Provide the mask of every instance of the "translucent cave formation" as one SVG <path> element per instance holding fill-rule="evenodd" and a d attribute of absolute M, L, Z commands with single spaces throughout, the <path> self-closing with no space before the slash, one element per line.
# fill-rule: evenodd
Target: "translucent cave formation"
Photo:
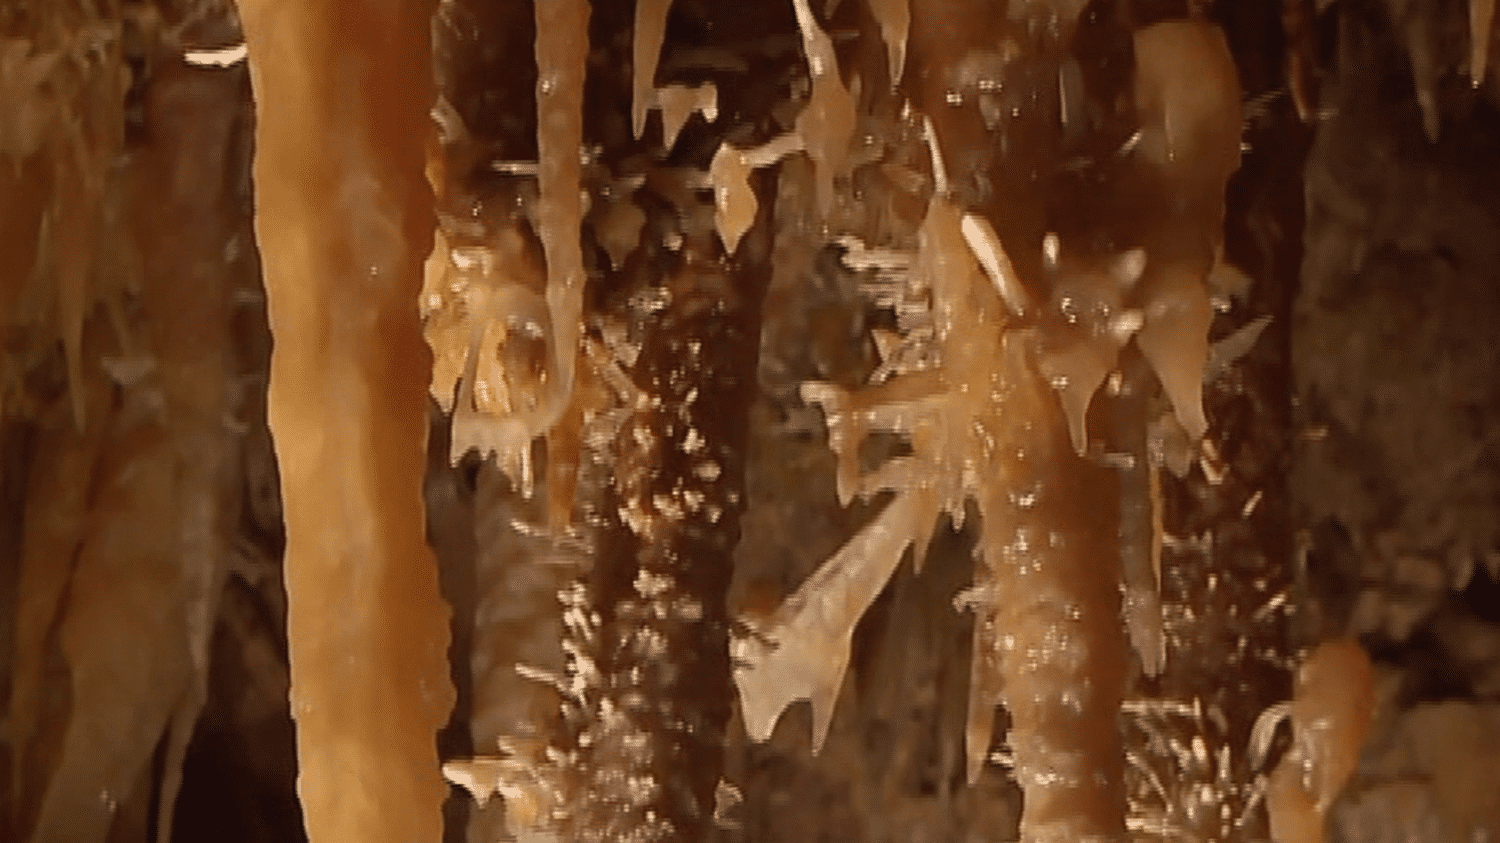
<path fill-rule="evenodd" d="M 1023 843 L 1445 841 L 1500 835 L 1500 517 L 1500 295 L 1496 294 L 1500 109 L 1492 0 L 1447 5 L 1410 0 L 377 0 L 0 0 L 0 700 L 0 839 L 40 843 L 171 841 L 546 841 L 1015 840 Z"/>

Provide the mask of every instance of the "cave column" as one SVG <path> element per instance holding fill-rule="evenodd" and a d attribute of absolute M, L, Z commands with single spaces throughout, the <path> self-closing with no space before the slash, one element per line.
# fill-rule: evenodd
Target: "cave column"
<path fill-rule="evenodd" d="M 433 735 L 446 719 L 453 699 L 447 671 L 448 610 L 440 598 L 434 557 L 425 543 L 422 497 L 430 356 L 420 333 L 417 296 L 433 230 L 432 198 L 422 170 L 433 94 L 430 21 L 435 2 L 366 2 L 245 0 L 240 5 L 256 102 L 255 217 L 274 343 L 268 402 L 269 419 L 280 467 L 287 533 L 286 566 L 292 709 L 297 728 L 300 797 L 310 841 L 434 841 L 440 838 L 444 788 Z"/>

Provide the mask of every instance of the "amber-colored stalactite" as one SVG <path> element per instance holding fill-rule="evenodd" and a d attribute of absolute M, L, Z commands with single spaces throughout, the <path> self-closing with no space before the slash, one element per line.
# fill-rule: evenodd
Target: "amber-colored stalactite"
<path fill-rule="evenodd" d="M 297 727 L 300 796 L 310 841 L 433 841 L 441 834 L 440 806 L 446 792 L 439 771 L 433 733 L 445 721 L 452 699 L 446 660 L 448 628 L 432 554 L 425 544 L 421 493 L 430 356 L 419 331 L 417 304 L 422 260 L 431 246 L 432 200 L 422 171 L 433 94 L 430 17 L 436 3 L 247 0 L 239 5 L 250 57 L 257 116 L 255 179 L 256 222 L 274 344 L 269 394 L 269 418 L 279 459 L 287 532 L 286 571 L 293 713 Z"/>
<path fill-rule="evenodd" d="M 547 301 L 552 359 L 550 392 L 536 411 L 539 418 L 528 426 L 533 437 L 551 428 L 563 414 L 574 388 L 576 353 L 580 333 L 585 275 L 582 250 L 578 241 L 584 211 L 580 194 L 581 164 L 578 156 L 583 144 L 584 81 L 589 44 L 590 4 L 585 0 L 558 0 L 536 4 L 538 83 L 537 87 L 539 176 L 538 233 L 545 249 L 548 275 Z"/>

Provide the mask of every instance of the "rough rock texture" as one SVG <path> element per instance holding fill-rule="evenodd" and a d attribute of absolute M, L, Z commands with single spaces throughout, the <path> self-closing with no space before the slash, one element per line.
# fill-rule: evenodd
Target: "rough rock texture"
<path fill-rule="evenodd" d="M 1466 10 L 1441 4 L 1420 13 L 1393 5 L 1350 4 L 1339 10 L 1334 72 L 1326 78 L 1318 132 L 1307 163 L 1307 251 L 1293 323 L 1295 393 L 1299 401 L 1292 504 L 1303 535 L 1308 582 L 1321 611 L 1312 622 L 1358 633 L 1377 659 L 1379 707 L 1358 773 L 1332 818 L 1334 840 L 1480 840 L 1500 833 L 1489 758 L 1493 757 L 1500 581 L 1500 520 L 1500 379 L 1500 294 L 1495 275 L 1500 204 L 1490 186 L 1500 174 L 1493 84 L 1471 87 L 1458 57 Z"/>

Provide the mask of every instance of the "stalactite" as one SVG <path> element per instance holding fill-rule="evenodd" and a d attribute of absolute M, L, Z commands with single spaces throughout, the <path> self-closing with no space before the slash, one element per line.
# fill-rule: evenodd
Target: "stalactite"
<path fill-rule="evenodd" d="M 714 156 L 709 169 L 710 179 L 714 189 L 716 230 L 727 253 L 734 254 L 742 237 L 749 229 L 758 211 L 758 201 L 748 184 L 754 167 L 749 155 L 725 143 Z"/>
<path fill-rule="evenodd" d="M 1144 318 L 1136 341 L 1155 373 L 1190 439 L 1200 439 L 1208 425 L 1201 405 L 1211 311 L 1206 281 L 1223 238 L 1225 185 L 1240 163 L 1240 87 L 1234 62 L 1222 32 L 1213 24 L 1196 20 L 1159 22 L 1135 33 L 1135 101 L 1142 129 L 1135 151 L 1157 185 L 1143 189 L 1143 212 L 1149 231 L 1145 239 L 1147 267 L 1139 295 Z"/>
<path fill-rule="evenodd" d="M 417 312 L 421 267 L 433 240 L 432 198 L 424 173 L 432 101 L 430 19 L 435 4 L 395 2 L 374 4 L 245 2 L 240 5 L 256 105 L 255 222 L 263 263 L 270 325 L 275 340 L 267 409 L 279 461 L 287 534 L 286 565 L 292 706 L 297 729 L 300 797 L 310 840 L 436 840 L 446 790 L 439 772 L 434 736 L 453 702 L 447 667 L 448 613 L 439 595 L 433 554 L 426 545 L 421 497 L 431 357 L 422 340 Z"/>
<path fill-rule="evenodd" d="M 537 91 L 539 162 L 537 224 L 547 261 L 547 296 L 551 381 L 527 433 L 533 436 L 549 429 L 562 415 L 572 397 L 582 324 L 584 269 L 580 238 L 583 216 L 581 192 L 581 157 L 583 153 L 583 109 L 584 77 L 589 48 L 587 0 L 565 0 L 536 4 L 538 86 Z"/>
<path fill-rule="evenodd" d="M 716 86 L 710 83 L 697 86 L 669 85 L 654 91 L 656 102 L 661 111 L 663 131 L 663 147 L 670 151 L 676 144 L 679 136 L 688 119 L 695 113 L 702 114 L 707 123 L 716 121 L 718 113 L 718 94 Z"/>
<path fill-rule="evenodd" d="M 537 84 L 536 88 L 538 161 L 536 167 L 538 191 L 535 226 L 546 258 L 547 363 L 539 391 L 531 405 L 513 406 L 508 414 L 498 417 L 458 404 L 452 426 L 455 456 L 470 448 L 496 453 L 505 464 L 525 465 L 532 440 L 547 433 L 563 418 L 573 400 L 582 325 L 585 273 L 580 238 L 584 214 L 582 197 L 583 101 L 590 9 L 587 0 L 566 0 L 535 4 Z M 508 313 L 503 307 L 486 316 L 503 320 Z M 488 319 L 478 318 L 473 329 L 485 331 Z M 468 364 L 473 365 L 477 342 L 471 348 Z"/>
<path fill-rule="evenodd" d="M 1145 675 L 1153 678 L 1163 670 L 1167 657 L 1161 599 L 1161 529 L 1160 466 L 1151 457 L 1146 420 L 1150 417 L 1151 397 L 1145 363 L 1138 355 L 1126 354 L 1120 362 L 1121 388 L 1110 409 L 1114 436 L 1111 444 L 1132 456 L 1116 465 L 1119 494 L 1116 536 L 1121 561 L 1123 617 L 1130 640 Z"/>
<path fill-rule="evenodd" d="M 812 706 L 811 748 L 818 753 L 826 740 L 835 704 L 844 682 L 853 631 L 863 615 L 912 546 L 919 560 L 938 514 L 932 495 L 917 491 L 901 495 L 799 588 L 797 592 L 764 618 L 750 620 L 757 636 L 735 642 L 735 653 L 747 667 L 736 673 L 746 730 L 753 740 L 768 741 L 787 702 L 807 698 Z M 833 410 L 832 396 L 813 394 L 813 399 Z"/>
<path fill-rule="evenodd" d="M 1292 101 L 1302 122 L 1309 123 L 1315 118 L 1318 100 L 1317 77 L 1318 70 L 1316 21 L 1317 9 L 1313 0 L 1282 0 L 1282 27 L 1288 46 L 1284 63 L 1284 71 Z"/>
<path fill-rule="evenodd" d="M 904 72 L 908 38 L 910 31 L 912 14 L 909 0 L 867 0 L 871 11 L 877 21 L 881 35 L 887 46 L 887 73 L 892 89 L 899 85 Z"/>
<path fill-rule="evenodd" d="M 639 139 L 643 134 L 654 88 L 654 81 L 663 43 L 671 0 L 636 0 L 635 19 L 632 36 L 633 40 L 632 67 L 633 80 L 632 93 L 632 127 L 634 136 Z M 666 145 L 669 149 L 672 144 L 669 140 Z M 664 132 L 668 136 L 676 133 Z"/>
<path fill-rule="evenodd" d="M 856 116 L 855 105 L 841 78 L 832 40 L 817 22 L 806 0 L 792 0 L 803 42 L 803 46 L 811 79 L 811 96 L 797 119 L 796 131 L 815 166 L 818 205 L 825 215 L 833 203 L 833 179 L 842 173 L 855 127 Z"/>
<path fill-rule="evenodd" d="M 1068 421 L 1070 437 L 1076 452 L 1081 456 L 1089 452 L 1087 417 L 1095 396 L 1112 372 L 1116 371 L 1121 350 L 1139 330 L 1143 321 L 1140 311 L 1125 307 L 1138 288 L 1148 257 L 1138 248 L 1101 262 L 1073 263 L 1071 258 L 1058 254 L 1061 247 L 1051 235 L 1044 242 L 1044 264 L 1050 275 L 1050 295 L 1038 318 L 1038 364 L 1056 393 Z"/>

